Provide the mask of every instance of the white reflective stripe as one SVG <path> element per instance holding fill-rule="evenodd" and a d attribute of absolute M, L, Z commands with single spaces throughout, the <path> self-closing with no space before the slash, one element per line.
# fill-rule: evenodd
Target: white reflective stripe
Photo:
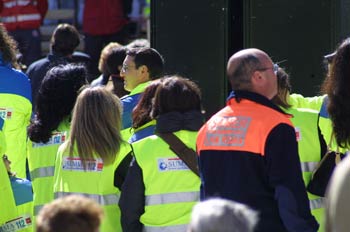
<path fill-rule="evenodd" d="M 316 198 L 318 199 L 314 199 L 309 201 L 310 207 L 311 210 L 320 209 L 320 208 L 324 208 L 324 198 Z"/>
<path fill-rule="evenodd" d="M 54 174 L 55 167 L 53 166 L 48 166 L 50 167 L 45 167 L 37 168 L 30 172 L 31 179 L 32 181 L 36 178 L 47 177 L 53 176 Z"/>
<path fill-rule="evenodd" d="M 11 8 L 17 5 L 20 6 L 25 6 L 30 4 L 31 2 L 30 0 L 18 0 L 16 1 L 11 1 L 4 3 L 5 8 Z M 37 2 L 36 1 L 32 1 L 32 6 L 33 5 L 37 5 Z"/>
<path fill-rule="evenodd" d="M 158 227 L 144 226 L 143 232 L 176 232 L 183 231 L 183 232 L 187 231 L 187 224 L 183 224 L 185 225 L 177 225 L 161 227 Z"/>
<path fill-rule="evenodd" d="M 36 1 L 32 1 L 32 3 L 31 2 L 30 0 L 18 0 L 17 3 L 19 6 L 25 6 L 30 4 L 30 3 L 33 5 L 37 5 Z"/>
<path fill-rule="evenodd" d="M 15 6 L 16 6 L 16 1 L 8 1 L 10 2 L 5 2 L 4 5 L 5 8 L 11 8 Z"/>
<path fill-rule="evenodd" d="M 115 205 L 118 204 L 119 200 L 119 195 L 117 194 L 100 195 L 96 194 L 91 194 L 75 192 L 55 192 L 55 198 L 58 198 L 74 194 L 82 195 L 92 199 L 96 201 L 98 203 L 103 206 L 111 205 Z"/>
<path fill-rule="evenodd" d="M 197 191 L 195 192 L 188 192 L 170 193 L 164 194 L 150 195 L 146 196 L 145 203 L 147 206 L 152 205 L 166 204 L 182 202 L 192 202 L 199 201 L 199 192 Z"/>
<path fill-rule="evenodd" d="M 313 172 L 319 163 L 320 162 L 301 162 L 301 166 L 302 172 Z"/>
<path fill-rule="evenodd" d="M 1 18 L 2 22 L 6 23 L 19 22 L 35 20 L 40 20 L 41 18 L 40 14 L 28 14 L 24 15 L 18 15 L 17 17 L 15 16 L 9 16 L 3 17 Z"/>
<path fill-rule="evenodd" d="M 37 216 L 42 208 L 45 206 L 43 205 L 35 205 L 34 208 L 34 216 Z"/>
<path fill-rule="evenodd" d="M 9 23 L 16 22 L 16 17 L 14 16 L 6 16 L 8 17 L 3 17 L 2 16 L 1 21 L 5 23 Z"/>
<path fill-rule="evenodd" d="M 38 20 L 42 19 L 41 18 L 40 14 L 36 13 L 37 14 L 31 14 L 19 15 L 17 16 L 17 20 L 20 22 L 25 21 Z"/>

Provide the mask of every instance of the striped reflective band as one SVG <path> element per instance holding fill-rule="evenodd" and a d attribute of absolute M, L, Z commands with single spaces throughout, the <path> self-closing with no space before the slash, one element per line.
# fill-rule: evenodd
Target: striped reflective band
<path fill-rule="evenodd" d="M 168 226 L 160 227 L 144 226 L 143 232 L 174 232 L 183 231 L 187 231 L 187 224 L 183 224 L 185 225 L 178 225 Z"/>
<path fill-rule="evenodd" d="M 319 163 L 320 162 L 301 162 L 301 166 L 302 172 L 313 172 Z"/>
<path fill-rule="evenodd" d="M 21 22 L 25 21 L 40 20 L 41 18 L 40 14 L 28 14 L 24 15 L 12 16 L 2 17 L 2 22 L 6 23 Z"/>
<path fill-rule="evenodd" d="M 316 198 L 318 199 L 314 199 L 309 201 L 310 203 L 310 209 L 313 210 L 317 209 L 324 208 L 324 198 Z"/>
<path fill-rule="evenodd" d="M 50 167 L 45 167 L 37 168 L 30 172 L 31 179 L 32 181 L 36 178 L 38 178 L 54 176 L 54 172 L 55 168 L 54 166 L 48 166 Z"/>
<path fill-rule="evenodd" d="M 42 208 L 45 206 L 43 205 L 35 205 L 34 208 L 34 216 L 37 216 Z"/>
<path fill-rule="evenodd" d="M 182 202 L 192 202 L 199 201 L 199 192 L 195 191 L 197 192 L 188 192 L 170 193 L 164 194 L 150 195 L 146 196 L 145 203 L 147 206 L 152 205 L 166 204 Z"/>
<path fill-rule="evenodd" d="M 55 192 L 55 198 L 58 198 L 74 194 L 82 195 L 92 199 L 96 201 L 98 203 L 103 206 L 111 205 L 115 205 L 118 204 L 119 200 L 119 196 L 117 193 L 113 194 L 101 195 L 95 194 L 91 194 L 75 192 Z"/>
<path fill-rule="evenodd" d="M 18 0 L 14 1 L 9 1 L 4 3 L 5 8 L 11 8 L 17 6 L 26 6 L 31 4 L 32 5 L 37 5 L 37 1 L 29 0 Z"/>

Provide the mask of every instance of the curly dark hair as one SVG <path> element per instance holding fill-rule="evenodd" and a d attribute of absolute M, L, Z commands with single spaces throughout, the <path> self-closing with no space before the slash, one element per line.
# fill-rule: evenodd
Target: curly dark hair
<path fill-rule="evenodd" d="M 73 108 L 80 89 L 87 84 L 87 70 L 83 65 L 69 64 L 56 66 L 50 69 L 43 80 L 36 99 L 36 107 L 35 109 L 36 117 L 31 123 L 28 129 L 28 134 L 30 139 L 35 142 L 41 142 L 45 143 L 49 141 L 52 133 L 66 117 L 70 115 Z"/>
<path fill-rule="evenodd" d="M 19 69 L 20 67 L 17 61 L 16 54 L 18 54 L 17 44 L 15 40 L 10 36 L 9 36 L 7 31 L 2 23 L 0 23 L 0 50 L 2 58 L 2 60 L 6 63 L 10 63 L 14 68 Z"/>
<path fill-rule="evenodd" d="M 350 83 L 350 38 L 348 38 L 342 42 L 336 51 L 336 54 L 332 62 L 331 67 L 325 80 L 322 87 L 323 92 L 327 94 L 329 98 L 329 103 L 327 109 L 333 124 L 333 132 L 335 136 L 337 143 L 340 147 L 350 147 L 350 93 L 349 89 Z"/>

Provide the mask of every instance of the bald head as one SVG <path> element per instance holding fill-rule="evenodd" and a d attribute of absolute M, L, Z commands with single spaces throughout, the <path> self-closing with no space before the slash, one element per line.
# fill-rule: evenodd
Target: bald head
<path fill-rule="evenodd" d="M 255 71 L 260 70 L 267 70 L 273 67 L 273 64 L 270 58 L 264 51 L 253 48 L 245 49 L 238 52 L 231 56 L 228 62 L 227 67 L 227 75 L 230 82 L 233 90 L 243 90 L 254 91 L 255 89 L 253 85 L 252 78 Z"/>
<path fill-rule="evenodd" d="M 235 73 L 235 72 L 239 67 L 241 65 L 252 63 L 252 64 L 256 63 L 257 65 L 259 64 L 261 60 L 266 59 L 270 60 L 269 56 L 264 52 L 258 49 L 252 48 L 248 49 L 246 49 L 239 51 L 231 56 L 228 62 L 227 67 L 227 73 L 229 76 Z"/>

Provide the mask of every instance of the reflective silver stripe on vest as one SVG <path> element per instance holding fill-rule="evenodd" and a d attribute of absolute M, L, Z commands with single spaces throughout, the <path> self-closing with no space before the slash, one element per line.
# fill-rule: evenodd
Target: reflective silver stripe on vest
<path fill-rule="evenodd" d="M 310 203 L 309 202 L 310 206 L 310 209 L 313 210 L 317 209 L 324 208 L 324 198 L 316 198 L 318 199 L 314 199 L 309 201 Z"/>
<path fill-rule="evenodd" d="M 74 194 L 82 195 L 92 199 L 96 201 L 98 203 L 103 206 L 111 205 L 115 205 L 118 204 L 119 200 L 119 198 L 118 194 L 110 194 L 106 195 L 90 194 L 74 192 L 57 192 L 54 194 L 56 199 L 57 198 L 58 198 Z"/>
<path fill-rule="evenodd" d="M 17 17 L 15 16 L 2 17 L 2 22 L 6 23 L 21 22 L 25 21 L 40 20 L 41 18 L 40 14 L 28 14 L 24 15 L 18 15 Z"/>
<path fill-rule="evenodd" d="M 152 195 L 146 196 L 145 203 L 147 206 L 152 205 L 166 204 L 184 202 L 194 202 L 199 201 L 199 192 L 197 191 L 195 192 L 186 192 L 172 193 L 162 194 Z"/>
<path fill-rule="evenodd" d="M 54 176 L 54 172 L 55 168 L 54 166 L 48 166 L 50 167 L 45 167 L 37 168 L 30 172 L 31 179 L 32 181 L 36 178 L 38 178 Z"/>
<path fill-rule="evenodd" d="M 43 205 L 37 205 L 35 206 L 34 207 L 34 216 L 37 216 L 42 208 L 45 206 Z"/>
<path fill-rule="evenodd" d="M 319 163 L 320 162 L 301 162 L 301 166 L 302 172 L 313 172 Z"/>
<path fill-rule="evenodd" d="M 183 231 L 183 232 L 187 231 L 187 224 L 183 225 L 176 225 L 172 226 L 158 227 L 144 226 L 143 231 L 144 232 L 176 232 Z"/>

